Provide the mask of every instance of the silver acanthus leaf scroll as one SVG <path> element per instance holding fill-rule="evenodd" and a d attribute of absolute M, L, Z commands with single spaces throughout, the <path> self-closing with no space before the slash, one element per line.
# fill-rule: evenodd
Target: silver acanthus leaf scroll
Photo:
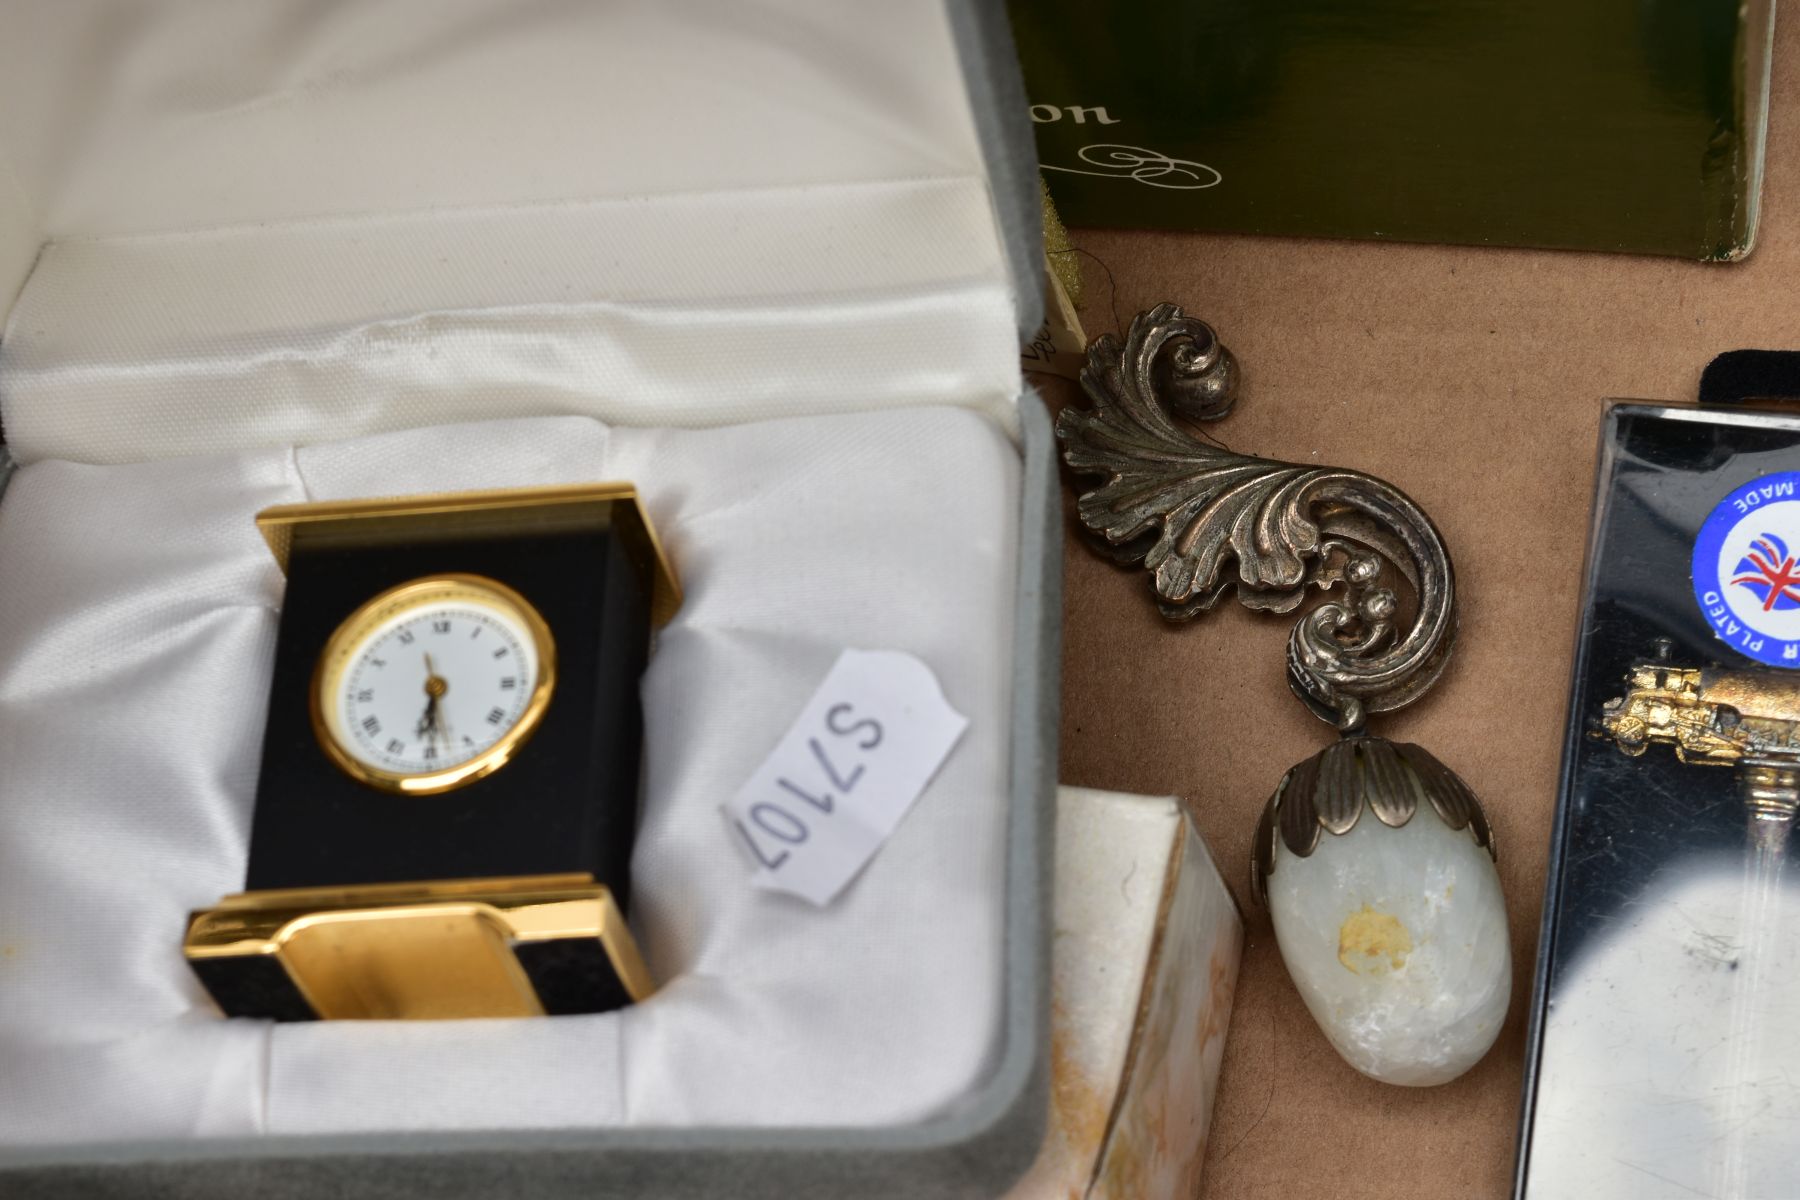
<path fill-rule="evenodd" d="M 1166 303 L 1136 316 L 1123 342 L 1108 334 L 1092 342 L 1081 378 L 1093 408 L 1064 410 L 1056 428 L 1073 471 L 1105 477 L 1102 484 L 1078 497 L 1079 518 L 1117 562 L 1147 567 L 1164 617 L 1183 621 L 1213 608 L 1229 590 L 1248 608 L 1286 614 L 1301 606 L 1310 589 L 1343 592 L 1299 617 L 1287 646 L 1289 684 L 1310 709 L 1346 733 L 1360 731 L 1368 715 L 1400 708 L 1421 696 L 1443 672 L 1456 635 L 1453 570 L 1442 538 L 1422 509 L 1392 485 L 1359 471 L 1279 462 L 1233 452 L 1204 441 L 1182 423 L 1223 417 L 1235 398 L 1238 366 L 1207 324 Z M 1399 629 L 1400 602 L 1383 565 L 1396 569 L 1414 593 L 1410 623 Z"/>
<path fill-rule="evenodd" d="M 1081 380 L 1093 407 L 1065 409 L 1056 426 L 1071 471 L 1103 480 L 1078 498 L 1078 517 L 1120 563 L 1147 567 L 1163 615 L 1185 621 L 1217 606 L 1228 591 L 1251 610 L 1299 612 L 1316 588 L 1319 602 L 1298 616 L 1287 642 L 1287 674 L 1291 688 L 1314 713 L 1335 725 L 1344 736 L 1287 770 L 1265 804 L 1253 835 L 1251 893 L 1267 907 L 1279 950 L 1302 998 L 1333 1046 L 1358 1071 L 1387 1083 L 1426 1085 L 1450 1081 L 1481 1059 L 1500 1030 L 1511 989 L 1511 963 L 1491 826 L 1472 788 L 1425 748 L 1367 733 L 1368 717 L 1417 700 L 1443 673 L 1456 633 L 1452 568 L 1442 538 L 1420 508 L 1394 486 L 1361 472 L 1267 460 L 1206 443 L 1191 424 L 1223 416 L 1235 399 L 1238 367 L 1209 326 L 1165 304 L 1135 317 L 1123 341 L 1107 335 L 1092 342 Z"/>

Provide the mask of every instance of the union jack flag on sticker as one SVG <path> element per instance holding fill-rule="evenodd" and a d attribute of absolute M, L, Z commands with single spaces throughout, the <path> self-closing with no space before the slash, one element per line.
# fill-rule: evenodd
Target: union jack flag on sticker
<path fill-rule="evenodd" d="M 1800 499 L 1800 472 L 1781 472 L 1761 477 L 1736 489 L 1719 502 L 1701 528 L 1694 545 L 1692 576 L 1696 599 L 1712 631 L 1735 651 L 1770 666 L 1800 668 Z"/>
<path fill-rule="evenodd" d="M 1796 564 L 1784 541 L 1772 533 L 1765 532 L 1754 540 L 1750 550 L 1738 563 L 1735 569 L 1739 574 L 1730 581 L 1732 587 L 1747 587 L 1758 597 L 1764 612 L 1800 608 L 1800 573 L 1796 573 Z"/>

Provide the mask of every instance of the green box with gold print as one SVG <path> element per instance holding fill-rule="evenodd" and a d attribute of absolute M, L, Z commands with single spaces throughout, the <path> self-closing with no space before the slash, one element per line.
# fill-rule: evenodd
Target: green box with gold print
<path fill-rule="evenodd" d="M 1012 0 L 1011 14 L 1027 80 L 1042 167 L 1055 202 L 1068 224 L 1594 249 L 1732 261 L 1750 252 L 1756 228 L 1774 0 L 1304 0 Z"/>

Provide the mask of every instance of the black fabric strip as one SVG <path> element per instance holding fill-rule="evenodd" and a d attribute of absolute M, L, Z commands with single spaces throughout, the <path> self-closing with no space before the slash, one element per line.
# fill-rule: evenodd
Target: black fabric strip
<path fill-rule="evenodd" d="M 1800 351 L 1740 349 L 1723 353 L 1714 358 L 1703 371 L 1699 387 L 1698 403 L 1707 406 L 1739 404 L 1754 400 L 1800 400 Z"/>

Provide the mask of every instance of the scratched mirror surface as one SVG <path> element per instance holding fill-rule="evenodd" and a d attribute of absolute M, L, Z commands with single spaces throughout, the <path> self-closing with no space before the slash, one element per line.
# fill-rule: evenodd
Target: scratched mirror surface
<path fill-rule="evenodd" d="M 1800 419 L 1775 413 L 1615 404 L 1605 419 L 1531 1033 L 1517 1191 L 1530 1200 L 1792 1196 L 1800 1165 L 1800 865 L 1800 834 L 1790 838 L 1800 787 Z"/>

